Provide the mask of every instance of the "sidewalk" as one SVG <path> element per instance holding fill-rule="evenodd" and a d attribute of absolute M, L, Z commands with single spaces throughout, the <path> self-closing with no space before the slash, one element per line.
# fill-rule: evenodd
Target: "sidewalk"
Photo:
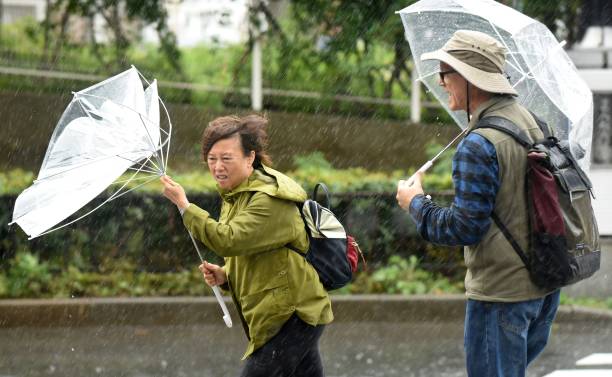
<path fill-rule="evenodd" d="M 133 298 L 54 300 L 0 300 L 0 377 L 46 377 L 51 376 L 74 377 L 90 376 L 111 377 L 214 377 L 237 376 L 242 366 L 239 361 L 246 346 L 245 336 L 231 304 L 234 326 L 229 329 L 224 326 L 219 306 L 213 297 L 199 298 Z M 327 327 L 321 340 L 323 363 L 328 377 L 419 377 L 426 376 L 449 377 L 465 377 L 463 350 L 463 313 L 465 302 L 464 296 L 409 296 L 370 295 L 366 296 L 332 296 L 336 320 Z M 592 354 L 612 352 L 612 311 L 603 311 L 563 307 L 554 326 L 549 346 L 528 371 L 527 377 L 541 377 L 557 371 L 575 368 L 577 361 Z"/>

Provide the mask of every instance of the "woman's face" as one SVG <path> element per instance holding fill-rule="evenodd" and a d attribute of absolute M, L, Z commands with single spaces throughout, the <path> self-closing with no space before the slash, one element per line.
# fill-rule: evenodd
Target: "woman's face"
<path fill-rule="evenodd" d="M 235 188 L 248 178 L 251 174 L 253 170 L 252 164 L 255 158 L 255 152 L 251 151 L 246 157 L 243 152 L 239 135 L 237 133 L 231 137 L 217 141 L 212 147 L 207 156 L 207 163 L 210 171 L 216 181 L 222 189 L 231 190 Z"/>

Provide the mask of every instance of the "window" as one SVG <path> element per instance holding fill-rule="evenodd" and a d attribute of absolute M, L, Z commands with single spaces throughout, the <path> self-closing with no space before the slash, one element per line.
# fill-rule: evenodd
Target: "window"
<path fill-rule="evenodd" d="M 594 119 L 593 132 L 592 159 L 593 167 L 603 167 L 612 168 L 612 94 L 594 94 Z"/>

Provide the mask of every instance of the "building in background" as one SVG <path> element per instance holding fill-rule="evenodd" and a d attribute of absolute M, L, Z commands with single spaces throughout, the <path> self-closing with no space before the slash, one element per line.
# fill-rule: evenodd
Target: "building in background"
<path fill-rule="evenodd" d="M 2 0 L 2 24 L 9 24 L 26 17 L 32 18 L 38 21 L 43 21 L 45 17 L 46 4 L 46 0 Z"/>
<path fill-rule="evenodd" d="M 166 7 L 168 14 L 168 28 L 175 33 L 179 47 L 191 47 L 201 44 L 218 44 L 225 45 L 242 43 L 248 40 L 248 0 L 188 0 L 178 1 L 166 1 Z M 153 27 L 148 27 L 143 30 L 143 40 L 147 42 L 157 42 L 157 35 Z"/>
<path fill-rule="evenodd" d="M 583 0 L 584 4 L 580 24 L 580 42 L 575 44 L 568 53 L 578 68 L 580 73 L 594 93 L 594 122 L 591 176 L 596 188 L 596 211 L 602 234 L 612 236 L 612 190 L 602 190 L 612 184 L 612 2 L 605 0 Z M 179 47 L 191 47 L 203 44 L 215 44 L 224 45 L 245 43 L 249 36 L 249 19 L 248 8 L 255 0 L 165 0 L 169 29 L 175 33 Z M 41 22 L 45 19 L 47 0 L 0 0 L 2 7 L 2 24 L 10 24 L 27 16 Z M 84 18 L 73 18 L 70 23 L 68 38 L 73 42 L 87 43 L 94 32 L 96 41 L 104 43 L 112 38 L 101 15 L 96 15 L 92 21 Z M 157 43 L 157 34 L 153 26 L 134 23 L 126 26 L 130 33 L 140 33 L 143 43 Z M 271 12 L 277 17 L 285 12 L 288 5 L 288 0 L 268 0 L 267 4 Z M 515 7 L 520 1 L 513 1 Z"/>
<path fill-rule="evenodd" d="M 191 47 L 201 44 L 218 44 L 223 45 L 243 43 L 248 39 L 248 0 L 166 0 L 165 4 L 168 15 L 168 28 L 175 33 L 179 47 Z M 2 0 L 2 24 L 9 24 L 27 17 L 40 21 L 45 20 L 46 0 Z M 70 38 L 75 41 L 81 39 L 86 41 L 88 29 L 85 24 L 87 20 L 72 20 Z M 109 34 L 105 27 L 103 16 L 94 17 L 94 30 L 97 41 L 104 42 L 109 40 Z M 158 41 L 157 33 L 152 25 L 131 25 L 141 31 L 143 41 L 154 43 Z"/>
<path fill-rule="evenodd" d="M 568 53 L 577 67 L 580 74 L 585 80 L 594 94 L 594 118 L 592 151 L 590 176 L 593 182 L 595 190 L 595 196 L 594 207 L 601 234 L 612 237 L 612 191 L 610 187 L 612 183 L 612 2 L 600 0 L 585 0 L 581 23 L 581 37 L 580 42 L 576 43 Z"/>

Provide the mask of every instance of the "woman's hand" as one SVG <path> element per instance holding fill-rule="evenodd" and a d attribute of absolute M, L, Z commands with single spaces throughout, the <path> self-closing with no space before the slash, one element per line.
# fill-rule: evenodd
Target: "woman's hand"
<path fill-rule="evenodd" d="M 207 284 L 212 287 L 212 286 L 216 286 L 221 285 L 227 282 L 227 276 L 224 270 L 220 266 L 213 264 L 209 263 L 205 261 L 199 267 Z"/>
<path fill-rule="evenodd" d="M 181 185 L 173 181 L 169 176 L 163 176 L 159 179 L 164 186 L 163 195 L 175 204 L 182 211 L 186 209 L 189 205 L 189 202 L 187 198 L 184 190 Z"/>

